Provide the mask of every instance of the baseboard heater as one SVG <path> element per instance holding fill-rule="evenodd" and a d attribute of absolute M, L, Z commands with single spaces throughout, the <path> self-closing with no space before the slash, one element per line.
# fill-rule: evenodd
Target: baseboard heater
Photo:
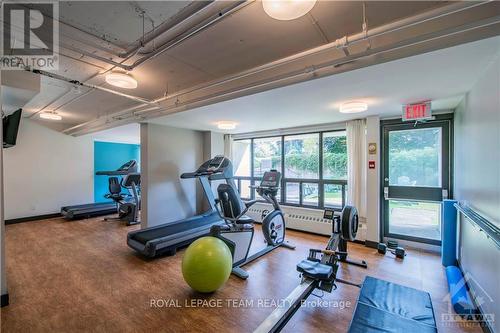
<path fill-rule="evenodd" d="M 281 207 L 284 214 L 287 228 L 321 235 L 330 236 L 332 228 L 331 224 L 331 220 L 325 219 L 323 217 L 323 210 L 288 206 L 282 205 Z M 248 215 L 253 218 L 256 222 L 260 223 L 263 215 L 266 211 L 271 211 L 272 209 L 271 205 L 264 203 L 257 203 L 248 210 Z M 360 224 L 356 239 L 356 240 L 364 242 L 366 239 L 366 224 L 364 220 L 360 218 Z"/>

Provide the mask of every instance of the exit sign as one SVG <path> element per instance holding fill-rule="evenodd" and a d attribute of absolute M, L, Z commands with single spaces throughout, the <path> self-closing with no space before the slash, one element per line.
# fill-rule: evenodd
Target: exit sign
<path fill-rule="evenodd" d="M 402 121 L 411 121 L 431 119 L 432 118 L 431 105 L 431 101 L 426 102 L 403 105 L 402 116 Z"/>

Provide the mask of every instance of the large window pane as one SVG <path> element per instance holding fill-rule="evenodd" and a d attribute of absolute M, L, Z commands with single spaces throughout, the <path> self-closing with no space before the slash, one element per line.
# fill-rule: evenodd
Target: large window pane
<path fill-rule="evenodd" d="M 342 207 L 342 185 L 330 184 L 325 184 L 324 187 L 324 205 L 327 207 Z"/>
<path fill-rule="evenodd" d="M 233 167 L 235 171 L 235 176 L 251 177 L 251 140 L 239 140 L 233 142 L 232 152 L 233 156 Z"/>
<path fill-rule="evenodd" d="M 318 184 L 314 183 L 303 183 L 302 185 L 303 205 L 318 206 L 319 201 L 319 197 Z"/>
<path fill-rule="evenodd" d="M 294 178 L 317 179 L 319 178 L 319 133 L 311 134 L 288 136 L 285 137 L 284 145 L 285 151 L 285 178 Z"/>
<path fill-rule="evenodd" d="M 441 205 L 438 203 L 429 202 L 407 201 L 389 200 L 389 233 L 394 234 L 430 239 L 441 240 L 440 227 Z"/>
<path fill-rule="evenodd" d="M 441 127 L 435 128 L 427 128 L 410 130 L 394 131 L 389 131 L 389 185 L 396 186 L 441 187 L 441 162 Z"/>
<path fill-rule="evenodd" d="M 253 159 L 254 165 L 254 177 L 259 177 L 263 176 L 264 172 L 273 169 L 281 170 L 281 137 L 274 137 L 272 138 L 268 138 L 254 139 L 254 155 Z"/>
<path fill-rule="evenodd" d="M 252 198 L 251 197 L 251 191 L 250 186 L 251 184 L 249 180 L 241 180 L 240 193 L 241 198 L 248 199 Z"/>
<path fill-rule="evenodd" d="M 339 131 L 335 132 L 323 133 L 323 179 L 346 180 L 347 178 L 347 148 L 346 135 L 345 131 Z"/>
<path fill-rule="evenodd" d="M 286 183 L 286 202 L 289 203 L 299 204 L 300 203 L 299 190 L 299 183 Z"/>

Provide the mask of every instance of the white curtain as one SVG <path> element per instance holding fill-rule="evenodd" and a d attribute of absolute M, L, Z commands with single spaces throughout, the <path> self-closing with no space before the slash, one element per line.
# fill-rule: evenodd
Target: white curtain
<path fill-rule="evenodd" d="M 367 160 L 366 155 L 366 122 L 365 118 L 360 120 L 356 120 L 348 121 L 346 125 L 347 139 L 348 165 L 348 180 L 347 203 L 349 205 L 355 206 L 357 209 L 360 217 L 366 218 L 366 180 L 367 168 L 366 164 Z"/>
<path fill-rule="evenodd" d="M 225 134 L 224 137 L 224 156 L 230 159 L 231 160 L 233 160 L 232 152 L 233 140 L 232 136 L 229 134 Z"/>

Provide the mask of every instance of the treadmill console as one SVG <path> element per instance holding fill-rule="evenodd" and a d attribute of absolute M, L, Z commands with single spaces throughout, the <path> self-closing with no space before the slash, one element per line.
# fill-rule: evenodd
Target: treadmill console
<path fill-rule="evenodd" d="M 182 179 L 190 178 L 207 177 L 211 180 L 216 180 L 224 178 L 232 178 L 232 165 L 229 159 L 228 159 L 222 155 L 218 155 L 213 158 L 204 162 L 197 170 L 193 172 L 183 173 L 181 176 Z"/>
<path fill-rule="evenodd" d="M 129 161 L 121 166 L 121 167 L 116 170 L 118 171 L 128 171 L 132 168 L 136 166 L 137 162 L 135 160 L 131 160 Z"/>
<path fill-rule="evenodd" d="M 137 173 L 138 167 L 137 161 L 133 160 L 131 160 L 121 166 L 116 170 L 112 171 L 98 171 L 97 170 L 96 175 L 102 175 L 113 176 L 126 175 L 130 173 Z"/>
<path fill-rule="evenodd" d="M 262 180 L 259 187 L 278 188 L 279 188 L 280 184 L 281 177 L 281 173 L 276 170 L 273 169 L 264 173 Z"/>
<path fill-rule="evenodd" d="M 226 158 L 222 155 L 217 155 L 217 156 L 210 160 L 207 168 L 206 171 L 211 172 L 216 172 L 220 170 L 223 165 Z"/>

